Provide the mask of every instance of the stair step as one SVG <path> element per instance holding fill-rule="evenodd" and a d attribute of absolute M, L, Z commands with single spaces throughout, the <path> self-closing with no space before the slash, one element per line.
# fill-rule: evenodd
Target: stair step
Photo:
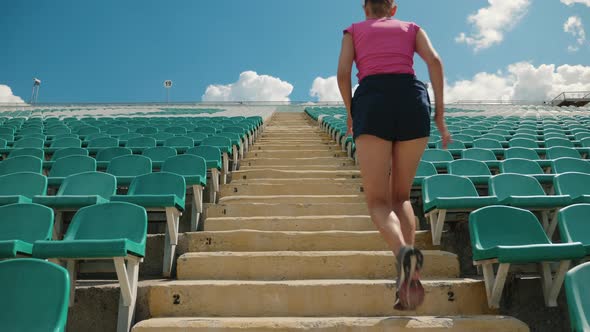
<path fill-rule="evenodd" d="M 335 166 L 354 166 L 354 161 L 350 159 L 346 158 L 320 157 L 314 157 L 310 158 L 255 158 L 257 159 L 246 158 L 240 161 L 241 166 L 278 166 L 282 165 L 289 166 L 306 166 L 311 165 L 318 166 L 316 165 Z"/>
<path fill-rule="evenodd" d="M 229 217 L 207 218 L 204 226 L 206 231 L 226 231 L 242 229 L 247 229 L 265 231 L 328 231 L 332 230 L 347 231 L 373 231 L 376 229 L 369 216 L 311 216 L 289 217 Z"/>
<path fill-rule="evenodd" d="M 210 316 L 231 317 L 272 317 L 295 316 L 318 317 L 363 316 L 381 316 L 402 315 L 406 316 L 423 315 L 458 315 L 491 314 L 495 312 L 488 308 L 484 282 L 479 280 L 463 279 L 428 280 L 424 279 L 422 283 L 425 289 L 426 297 L 424 304 L 414 311 L 395 311 L 393 305 L 396 286 L 394 280 L 301 280 L 279 281 L 185 280 L 163 282 L 150 287 L 148 297 L 149 311 L 152 317 L 206 317 Z"/>
<path fill-rule="evenodd" d="M 340 150 L 329 151 L 329 150 L 322 149 L 320 150 L 253 150 L 249 151 L 246 155 L 247 158 L 294 158 L 317 157 L 331 157 L 335 158 L 344 157 L 348 157 L 347 152 Z"/>
<path fill-rule="evenodd" d="M 397 277 L 395 256 L 389 251 L 335 251 L 331 252 L 323 251 L 276 251 L 274 252 L 193 252 L 182 255 L 177 261 L 177 279 L 182 280 L 298 280 L 305 279 L 392 279 Z M 424 268 L 421 272 L 422 278 L 459 278 L 459 262 L 456 255 L 442 251 L 428 251 L 424 250 Z"/>
<path fill-rule="evenodd" d="M 243 217 L 266 216 L 298 216 L 321 215 L 369 215 L 366 204 L 361 199 L 359 203 L 303 203 L 299 204 L 295 203 L 290 204 L 286 203 L 258 203 L 240 204 L 238 203 L 209 205 L 205 211 L 205 217 L 217 217 L 230 216 Z"/>
<path fill-rule="evenodd" d="M 258 204 L 270 202 L 274 204 L 336 204 L 357 203 L 365 201 L 365 197 L 362 193 L 355 195 L 264 195 L 266 196 L 258 195 L 232 195 L 223 197 L 219 200 L 219 204 L 224 204 L 228 205 L 237 204 Z"/>
<path fill-rule="evenodd" d="M 349 183 L 307 183 L 301 184 L 297 183 L 287 184 L 283 184 L 247 183 L 232 183 L 222 186 L 220 196 L 224 197 L 232 195 L 285 195 L 289 194 L 294 195 L 334 195 L 359 194 L 362 192 L 360 184 L 353 185 Z"/>
<path fill-rule="evenodd" d="M 223 251 L 242 252 L 265 251 L 338 251 L 342 250 L 363 251 L 383 251 L 390 250 L 378 231 L 360 231 L 356 232 L 342 231 L 296 232 L 288 232 L 245 230 L 234 230 L 232 231 L 208 232 L 197 232 L 185 233 L 188 245 L 188 252 L 210 252 Z M 432 239 L 429 231 L 417 231 L 415 246 L 424 250 L 436 248 L 432 245 Z"/>
<path fill-rule="evenodd" d="M 251 147 L 251 151 L 277 150 L 281 150 L 285 151 L 290 150 L 321 150 L 330 151 L 339 150 L 343 149 L 338 145 L 334 144 L 322 144 L 318 143 L 302 144 L 293 145 L 281 144 L 267 144 L 257 143 Z"/>
<path fill-rule="evenodd" d="M 305 178 L 347 178 L 349 179 L 360 178 L 360 171 L 356 170 L 315 170 L 311 171 L 307 170 L 302 170 L 298 171 L 294 170 L 283 170 L 268 168 L 270 169 L 243 170 L 232 172 L 232 179 L 250 180 L 258 178 L 290 178 L 294 179 Z"/>
<path fill-rule="evenodd" d="M 222 318 L 218 317 L 201 317 L 156 318 L 143 321 L 134 326 L 133 332 L 205 332 L 295 332 L 306 331 L 327 332 L 382 332 L 386 331 L 411 332 L 498 332 L 529 332 L 529 328 L 523 322 L 511 317 L 501 316 L 453 316 L 377 317 L 241 317 Z"/>

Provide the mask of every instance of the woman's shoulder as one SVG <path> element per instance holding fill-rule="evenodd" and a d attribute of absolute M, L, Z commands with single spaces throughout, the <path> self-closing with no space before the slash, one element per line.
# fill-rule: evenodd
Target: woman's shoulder
<path fill-rule="evenodd" d="M 403 27 L 414 29 L 420 29 L 420 27 L 416 22 L 410 21 L 404 21 L 395 19 L 393 21 L 399 22 L 398 23 L 399 25 Z"/>

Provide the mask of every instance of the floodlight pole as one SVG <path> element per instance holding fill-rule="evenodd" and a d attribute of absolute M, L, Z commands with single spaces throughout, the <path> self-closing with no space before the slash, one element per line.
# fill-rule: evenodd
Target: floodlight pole
<path fill-rule="evenodd" d="M 164 86 L 166 90 L 166 103 L 169 104 L 170 100 L 170 88 L 171 88 L 173 84 L 171 80 L 165 80 L 164 82 Z"/>
<path fill-rule="evenodd" d="M 31 100 L 30 102 L 31 104 L 35 104 L 37 102 L 40 88 L 41 82 L 42 81 L 34 77 L 33 82 L 33 84 Z"/>

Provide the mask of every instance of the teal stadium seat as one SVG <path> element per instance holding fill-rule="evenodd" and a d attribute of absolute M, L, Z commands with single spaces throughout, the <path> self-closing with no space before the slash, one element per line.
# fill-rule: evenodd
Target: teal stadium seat
<path fill-rule="evenodd" d="M 571 327 L 571 330 L 575 332 L 583 332 L 590 331 L 590 298 L 586 295 L 590 293 L 590 263 L 586 263 L 569 270 L 565 277 L 565 291 Z"/>
<path fill-rule="evenodd" d="M 584 173 L 574 172 L 567 172 L 555 176 L 554 181 L 554 189 L 557 195 L 566 195 L 570 197 L 574 203 L 590 203 L 590 175 Z"/>
<path fill-rule="evenodd" d="M 498 203 L 497 197 L 480 197 L 473 183 L 467 178 L 461 176 L 445 174 L 431 176 L 425 178 L 422 186 L 423 204 L 424 213 L 430 221 L 432 237 L 434 245 L 439 245 L 442 235 L 443 228 L 447 213 L 452 212 L 469 212 L 482 207 Z"/>
<path fill-rule="evenodd" d="M 168 278 L 171 274 L 176 245 L 178 244 L 179 217 L 185 209 L 185 200 L 186 186 L 184 177 L 176 174 L 164 172 L 157 172 L 136 177 L 131 184 L 126 195 L 115 195 L 111 197 L 111 201 L 128 202 L 142 206 L 149 211 L 165 212 L 167 225 L 165 236 L 163 275 Z"/>
<path fill-rule="evenodd" d="M 16 173 L 0 176 L 0 205 L 5 205 L 19 203 L 30 203 L 35 195 L 45 195 L 47 191 L 47 178 L 42 174 L 30 172 L 19 172 L 21 173 Z"/>
<path fill-rule="evenodd" d="M 12 158 L 22 156 L 32 156 L 40 159 L 43 160 L 45 156 L 43 149 L 35 148 L 18 148 L 10 151 L 8 155 L 8 158 Z"/>
<path fill-rule="evenodd" d="M 419 163 L 416 174 L 413 181 L 413 187 L 422 187 L 423 181 L 425 178 L 430 176 L 437 175 L 437 170 L 433 164 L 429 162 L 421 160 Z"/>
<path fill-rule="evenodd" d="M 0 303 L 0 319 L 3 331 L 10 332 L 24 331 L 31 332 L 40 332 L 47 331 L 62 332 L 66 331 L 68 308 L 68 300 L 70 296 L 70 282 L 68 272 L 63 268 L 55 264 L 46 261 L 34 259 L 16 259 L 0 262 L 0 292 L 2 296 Z"/>
<path fill-rule="evenodd" d="M 14 173 L 25 172 L 32 172 L 41 174 L 42 172 L 43 163 L 41 159 L 36 157 L 30 156 L 25 155 L 7 159 L 1 162 L 0 163 L 0 176 Z"/>
<path fill-rule="evenodd" d="M 121 291 L 120 295 L 117 331 L 129 331 L 133 317 L 136 302 L 139 270 L 139 263 L 144 259 L 147 233 L 147 214 L 145 209 L 139 206 L 127 203 L 118 202 L 90 206 L 79 210 L 75 215 L 62 241 L 36 241 L 33 247 L 33 257 L 48 259 L 58 259 L 66 262 L 70 275 L 73 276 L 70 286 L 70 303 L 73 304 L 77 272 L 77 260 L 109 260 L 114 262 Z"/>
<path fill-rule="evenodd" d="M 546 150 L 546 159 L 556 159 L 565 157 L 572 158 L 577 158 L 579 159 L 583 157 L 580 154 L 576 149 L 567 147 L 561 147 L 557 146 L 559 147 L 551 147 Z"/>
<path fill-rule="evenodd" d="M 54 162 L 48 174 L 48 182 L 49 186 L 60 186 L 65 178 L 71 175 L 87 172 L 93 172 L 97 170 L 97 165 L 95 159 L 87 156 L 77 155 L 70 156 L 58 159 Z"/>
<path fill-rule="evenodd" d="M 50 240 L 52 236 L 54 218 L 53 211 L 49 208 L 41 205 L 28 203 L 21 203 L 0 206 L 0 259 L 6 259 L 32 255 L 33 243 L 39 240 Z"/>
<path fill-rule="evenodd" d="M 26 137 L 28 138 L 23 138 L 17 141 L 13 144 L 13 148 L 34 148 L 43 149 L 44 147 L 44 140 L 42 139 L 36 138 L 32 138 Z"/>
<path fill-rule="evenodd" d="M 118 186 L 128 187 L 136 176 L 152 173 L 152 162 L 150 158 L 142 155 L 126 155 L 124 156 L 116 157 L 111 160 L 107 168 L 106 172 L 115 176 Z"/>
<path fill-rule="evenodd" d="M 448 174 L 463 176 L 468 178 L 472 181 L 474 185 L 485 185 L 487 186 L 489 179 L 492 175 L 487 165 L 483 162 L 475 160 L 465 159 L 462 159 L 453 161 L 448 164 Z"/>
<path fill-rule="evenodd" d="M 151 159 L 153 168 L 161 169 L 161 166 L 164 160 L 170 157 L 177 155 L 177 151 L 175 148 L 162 146 L 161 147 L 157 147 L 145 149 L 142 153 L 142 155 L 147 157 Z"/>
<path fill-rule="evenodd" d="M 587 216 L 590 215 L 590 204 L 575 204 L 561 209 L 558 214 L 558 222 L 560 233 L 562 243 L 574 243 L 578 242 L 584 245 L 586 256 L 590 256 L 590 224 Z"/>
<path fill-rule="evenodd" d="M 485 281 L 489 308 L 499 308 L 503 289 L 511 264 L 540 264 L 541 268 L 540 274 L 546 306 L 555 307 L 564 276 L 570 266 L 571 260 L 579 259 L 585 256 L 585 250 L 581 243 L 573 243 L 555 244 L 550 241 L 532 212 L 514 207 L 502 206 L 488 206 L 471 213 L 469 219 L 469 228 L 472 247 L 474 264 L 482 267 Z M 551 262 L 560 262 L 554 278 L 552 274 Z M 494 264 L 499 264 L 496 274 L 494 276 Z"/>
<path fill-rule="evenodd" d="M 542 169 L 540 165 L 536 162 L 531 160 L 520 158 L 512 158 L 504 160 L 500 163 L 499 168 L 501 173 L 511 173 L 525 175 L 529 175 L 533 177 L 543 184 L 552 184 L 554 175 L 550 174 L 545 174 Z"/>
<path fill-rule="evenodd" d="M 88 156 L 89 154 L 88 150 L 83 148 L 78 148 L 72 147 L 70 148 L 63 148 L 55 151 L 52 155 L 51 160 L 54 161 L 61 158 L 71 156 Z"/>
<path fill-rule="evenodd" d="M 583 173 L 590 174 L 590 161 L 574 158 L 562 157 L 564 158 L 559 158 L 552 160 L 551 166 L 553 173 L 557 174 L 569 172 L 578 172 Z"/>

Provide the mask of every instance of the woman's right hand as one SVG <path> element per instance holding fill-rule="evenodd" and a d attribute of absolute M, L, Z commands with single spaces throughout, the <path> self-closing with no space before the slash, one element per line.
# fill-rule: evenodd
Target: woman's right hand
<path fill-rule="evenodd" d="M 435 115 L 435 122 L 439 132 L 440 133 L 443 146 L 443 149 L 447 149 L 449 143 L 452 143 L 452 138 L 450 133 L 447 128 L 444 118 L 444 116 Z"/>

